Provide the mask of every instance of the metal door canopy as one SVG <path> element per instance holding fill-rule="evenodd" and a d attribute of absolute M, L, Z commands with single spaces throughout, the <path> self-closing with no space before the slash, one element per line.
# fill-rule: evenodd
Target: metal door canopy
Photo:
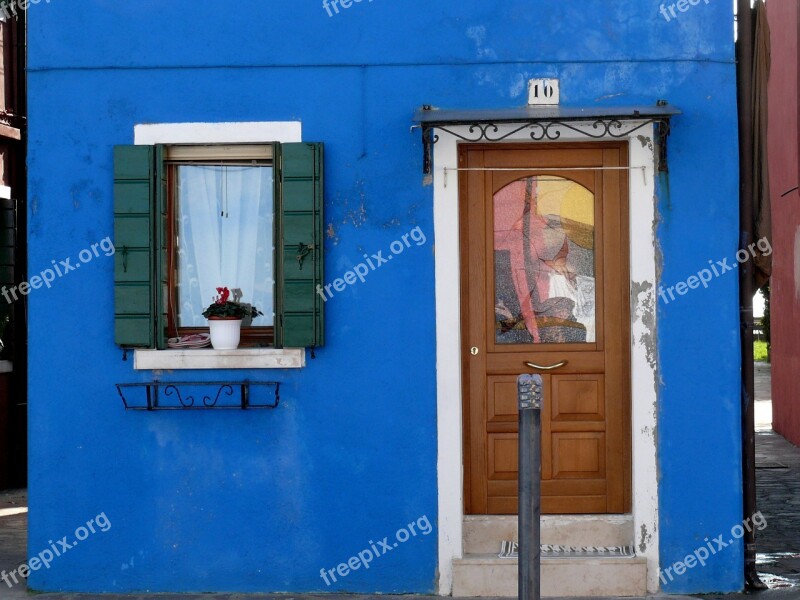
<path fill-rule="evenodd" d="M 666 150 L 671 117 L 682 114 L 680 110 L 660 99 L 654 106 L 613 107 L 577 107 L 543 106 L 501 109 L 463 110 L 442 110 L 426 105 L 416 111 L 412 128 L 421 128 L 423 141 L 423 169 L 425 176 L 432 173 L 433 144 L 438 143 L 439 137 L 436 131 L 445 132 L 465 142 L 497 142 L 505 140 L 521 131 L 530 130 L 530 138 L 534 141 L 558 141 L 561 137 L 562 129 L 567 129 L 591 139 L 624 138 L 650 125 L 655 125 L 655 135 L 659 150 L 659 170 L 667 171 Z M 469 126 L 468 132 L 454 131 L 457 126 Z M 501 131 L 500 125 L 511 125 Z"/>

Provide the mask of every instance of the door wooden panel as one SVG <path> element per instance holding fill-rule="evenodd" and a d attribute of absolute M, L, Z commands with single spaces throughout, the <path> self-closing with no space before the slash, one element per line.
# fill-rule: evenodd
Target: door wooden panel
<path fill-rule="evenodd" d="M 614 513 L 630 511 L 630 430 L 627 193 L 627 172 L 602 167 L 625 167 L 628 147 L 623 143 L 605 144 L 464 145 L 460 150 L 460 184 L 462 255 L 462 319 L 464 390 L 465 493 L 467 514 L 514 514 L 517 510 L 517 479 L 518 425 L 516 379 L 521 372 L 543 374 L 545 402 L 542 412 L 542 509 L 545 514 Z M 564 362 L 564 366 L 548 372 L 525 364 L 548 366 Z"/>
<path fill-rule="evenodd" d="M 605 479 L 605 432 L 561 432 L 552 434 L 551 439 L 552 448 L 553 474 L 553 479 Z"/>
<path fill-rule="evenodd" d="M 603 422 L 605 418 L 605 409 L 603 391 L 603 375 L 578 375 L 574 376 L 553 376 L 552 397 L 552 421 L 560 423 L 564 422 L 597 421 Z"/>

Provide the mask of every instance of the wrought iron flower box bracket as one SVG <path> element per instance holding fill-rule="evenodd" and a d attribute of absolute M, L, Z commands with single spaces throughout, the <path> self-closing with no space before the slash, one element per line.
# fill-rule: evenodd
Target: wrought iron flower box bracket
<path fill-rule="evenodd" d="M 444 132 L 464 142 L 498 142 L 506 140 L 521 132 L 527 132 L 532 141 L 559 141 L 563 131 L 567 130 L 591 139 L 627 138 L 651 125 L 659 153 L 659 171 L 667 172 L 667 138 L 670 132 L 670 118 L 681 112 L 661 100 L 655 107 L 617 108 L 597 110 L 558 108 L 528 108 L 497 111 L 447 111 L 433 110 L 427 106 L 416 112 L 414 128 L 420 128 L 422 132 L 423 152 L 423 173 L 431 176 L 433 168 L 433 147 L 439 140 L 439 132 Z"/>
<path fill-rule="evenodd" d="M 278 407 L 280 399 L 280 383 L 251 381 L 235 382 L 166 382 L 155 381 L 143 383 L 128 383 L 116 384 L 116 388 L 126 410 L 152 411 L 161 410 L 196 410 L 219 409 L 237 410 L 258 409 L 274 409 Z M 200 388 L 208 389 L 208 393 L 198 393 Z"/>

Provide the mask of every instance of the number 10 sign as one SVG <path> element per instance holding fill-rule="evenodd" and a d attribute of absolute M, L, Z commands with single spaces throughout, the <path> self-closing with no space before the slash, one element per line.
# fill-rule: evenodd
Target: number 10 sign
<path fill-rule="evenodd" d="M 531 79 L 528 85 L 529 98 L 528 105 L 558 105 L 560 102 L 559 79 Z"/>

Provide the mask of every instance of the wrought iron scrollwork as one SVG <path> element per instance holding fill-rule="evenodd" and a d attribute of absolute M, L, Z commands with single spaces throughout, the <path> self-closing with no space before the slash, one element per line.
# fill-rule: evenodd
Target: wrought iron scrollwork
<path fill-rule="evenodd" d="M 155 381 L 144 383 L 116 384 L 116 388 L 125 408 L 129 410 L 189 410 L 212 409 L 273 409 L 278 407 L 280 399 L 280 382 L 161 382 Z M 271 390 L 269 403 L 263 401 L 264 394 L 253 394 L 251 388 Z M 216 388 L 215 392 L 198 394 L 192 390 L 202 387 Z M 236 387 L 240 391 L 237 398 Z M 255 400 L 251 399 L 255 395 Z"/>
<path fill-rule="evenodd" d="M 656 133 L 659 142 L 660 156 L 659 169 L 666 172 L 666 139 L 669 134 L 669 118 L 649 118 L 642 120 L 633 115 L 630 123 L 617 118 L 609 118 L 584 121 L 576 120 L 539 120 L 522 123 L 495 123 L 491 122 L 470 124 L 466 133 L 453 129 L 454 125 L 438 124 L 422 124 L 424 150 L 423 163 L 424 173 L 429 176 L 432 172 L 433 154 L 432 146 L 441 140 L 436 130 L 446 133 L 462 141 L 474 143 L 479 142 L 498 142 L 508 139 L 522 131 L 530 130 L 530 138 L 534 141 L 555 141 L 561 138 L 563 128 L 592 139 L 602 139 L 608 137 L 622 139 L 648 126 L 657 124 Z M 501 128 L 501 125 L 508 125 L 508 128 Z"/>
<path fill-rule="evenodd" d="M 180 388 L 171 384 L 164 387 L 164 395 L 167 396 L 177 395 L 177 399 L 183 408 L 190 408 L 195 406 L 195 399 L 193 395 L 186 395 L 185 401 L 181 394 Z M 213 408 L 217 406 L 221 395 L 224 391 L 227 397 L 233 396 L 233 387 L 229 384 L 222 384 L 218 389 L 215 397 L 212 399 L 210 395 L 204 395 L 202 401 L 203 406 L 207 408 Z"/>

